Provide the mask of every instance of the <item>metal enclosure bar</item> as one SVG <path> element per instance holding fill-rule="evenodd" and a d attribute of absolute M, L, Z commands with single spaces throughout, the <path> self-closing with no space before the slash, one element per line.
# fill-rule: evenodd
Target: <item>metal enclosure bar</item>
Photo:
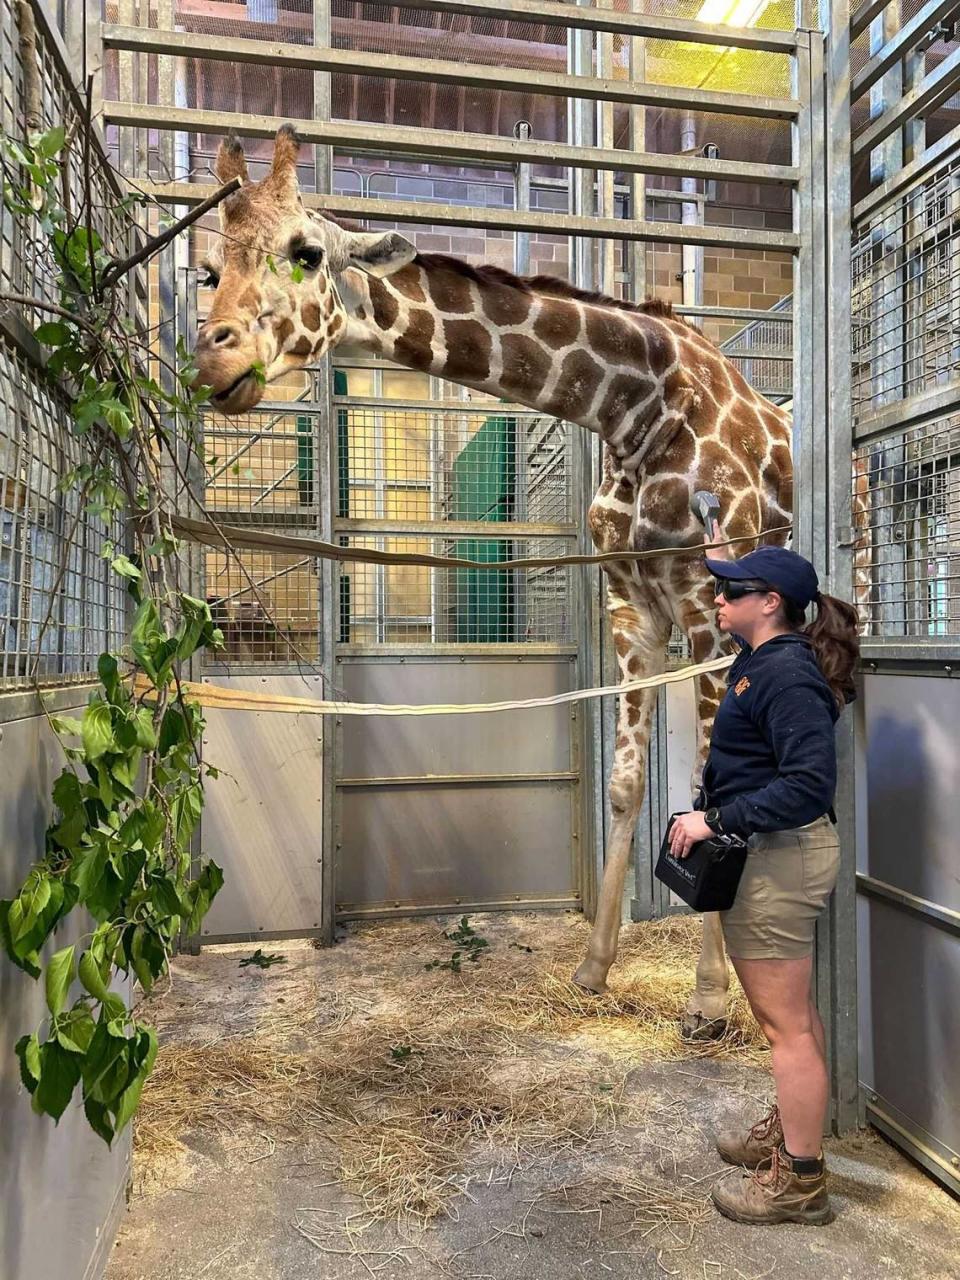
<path fill-rule="evenodd" d="M 960 8 L 960 0 L 929 0 L 878 53 L 873 56 L 852 81 L 850 91 L 851 104 L 855 102 L 899 60 L 938 25 L 954 15 Z"/>
<path fill-rule="evenodd" d="M 799 246 L 796 233 L 716 226 L 691 226 L 681 232 L 676 223 L 631 221 L 565 214 L 524 213 L 510 210 L 400 201 L 337 195 L 314 195 L 303 193 L 304 205 L 331 213 L 361 219 L 526 231 L 538 231 L 596 239 L 612 236 L 622 240 L 648 243 L 675 244 L 682 238 L 706 246 L 791 252 Z M 143 183 L 141 189 L 162 202 L 195 204 L 206 198 L 215 189 L 199 184 L 177 183 Z"/>
<path fill-rule="evenodd" d="M 163 54 L 172 53 L 204 59 L 256 65 L 274 65 L 281 57 L 285 66 L 307 70 L 374 76 L 489 89 L 491 82 L 490 66 L 351 50 L 302 47 L 244 38 L 231 38 L 107 25 L 102 32 L 105 45 L 119 49 Z M 582 75 L 564 75 L 528 68 L 496 67 L 496 89 L 643 105 L 721 112 L 763 118 L 790 119 L 796 116 L 797 104 L 787 99 L 645 84 L 634 86 L 623 80 Z"/>
<path fill-rule="evenodd" d="M 604 31 L 630 36 L 680 40 L 691 43 L 788 53 L 795 49 L 795 36 L 793 31 L 758 30 L 672 18 L 664 14 L 622 13 L 609 8 L 584 8 L 548 0 L 510 0 L 508 9 L 498 0 L 405 0 L 400 0 L 396 7 L 488 17 L 502 17 L 506 11 L 517 20 L 595 32 Z"/>
<path fill-rule="evenodd" d="M 854 158 L 870 152 L 914 117 L 932 112 L 952 95 L 960 84 L 960 48 L 950 54 L 911 91 L 903 95 L 899 102 L 855 136 L 852 149 Z"/>

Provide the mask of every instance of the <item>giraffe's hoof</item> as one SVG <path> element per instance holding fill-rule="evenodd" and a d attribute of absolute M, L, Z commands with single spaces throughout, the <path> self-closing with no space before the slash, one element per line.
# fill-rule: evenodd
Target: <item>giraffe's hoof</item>
<path fill-rule="evenodd" d="M 682 1040 L 689 1043 L 712 1041 L 721 1039 L 727 1030 L 727 1021 L 726 1016 L 710 1020 L 700 1013 L 692 1013 L 686 1012 L 681 1021 L 680 1032 Z"/>
<path fill-rule="evenodd" d="M 608 990 L 605 976 L 587 962 L 583 962 L 572 977 L 572 983 L 586 993 L 598 996 L 603 995 Z"/>

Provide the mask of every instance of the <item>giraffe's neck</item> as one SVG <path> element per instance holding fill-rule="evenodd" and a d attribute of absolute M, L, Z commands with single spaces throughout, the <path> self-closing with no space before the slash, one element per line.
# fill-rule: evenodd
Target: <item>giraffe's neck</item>
<path fill-rule="evenodd" d="M 343 346 L 371 350 L 395 362 L 575 423 L 600 435 L 626 469 L 637 469 L 656 438 L 685 413 L 692 399 L 688 377 L 679 369 L 676 321 L 552 292 L 494 271 L 471 271 L 453 258 L 423 256 L 383 281 L 350 273 L 342 290 L 348 321 Z"/>

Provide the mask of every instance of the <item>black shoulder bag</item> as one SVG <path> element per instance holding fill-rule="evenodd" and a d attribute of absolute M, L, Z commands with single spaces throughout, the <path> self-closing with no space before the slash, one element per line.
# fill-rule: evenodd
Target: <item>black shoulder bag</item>
<path fill-rule="evenodd" d="M 681 814 L 673 814 L 669 820 L 654 875 L 696 912 L 725 911 L 733 906 L 747 855 L 747 845 L 739 836 L 720 834 L 694 844 L 685 859 L 675 859 L 670 852 L 670 835 L 674 821 Z"/>

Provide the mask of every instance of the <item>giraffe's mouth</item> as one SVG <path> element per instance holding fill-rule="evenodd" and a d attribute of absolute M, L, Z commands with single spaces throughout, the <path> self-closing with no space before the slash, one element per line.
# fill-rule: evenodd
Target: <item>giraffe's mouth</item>
<path fill-rule="evenodd" d="M 214 393 L 211 399 L 219 408 L 225 407 L 231 398 L 246 384 L 253 374 L 253 369 L 249 368 L 241 374 L 225 388 L 218 392 Z"/>

